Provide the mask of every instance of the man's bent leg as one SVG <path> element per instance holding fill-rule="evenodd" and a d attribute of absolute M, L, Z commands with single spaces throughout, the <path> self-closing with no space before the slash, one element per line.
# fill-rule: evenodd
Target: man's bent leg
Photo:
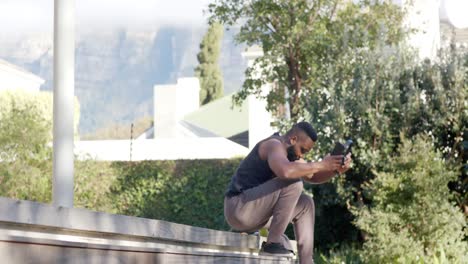
<path fill-rule="evenodd" d="M 303 185 L 302 181 L 298 181 L 295 183 L 290 185 L 286 188 L 282 189 L 280 193 L 276 203 L 273 208 L 273 213 L 268 235 L 267 242 L 276 243 L 282 243 L 284 239 L 283 238 L 284 233 L 288 225 L 292 220 L 295 212 L 295 208 L 303 189 Z"/>
<path fill-rule="evenodd" d="M 302 194 L 299 199 L 295 208 L 294 212 L 294 216 L 292 221 L 294 226 L 294 230 L 296 238 L 298 249 L 300 264 L 309 264 L 313 263 L 314 230 L 315 218 L 315 208 L 313 199 L 305 194 Z"/>
<path fill-rule="evenodd" d="M 282 242 L 281 236 L 284 232 L 288 223 L 290 222 L 293 216 L 294 206 L 297 202 L 302 191 L 302 181 L 298 180 L 287 180 L 278 178 L 274 178 L 259 186 L 246 190 L 240 195 L 225 199 L 225 216 L 228 223 L 237 230 L 242 231 L 252 231 L 263 227 L 273 215 L 268 242 Z M 274 236 L 270 237 L 273 228 Z"/>

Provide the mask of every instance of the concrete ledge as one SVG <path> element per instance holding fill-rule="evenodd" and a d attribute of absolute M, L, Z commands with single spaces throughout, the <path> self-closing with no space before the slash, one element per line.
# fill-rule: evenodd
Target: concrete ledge
<path fill-rule="evenodd" d="M 110 214 L 75 208 L 52 207 L 51 205 L 28 201 L 23 201 L 6 198 L 0 198 L 0 216 L 1 230 L 20 230 L 33 232 L 62 235 L 67 234 L 90 238 L 95 237 L 116 236 L 123 237 L 127 240 L 135 240 L 148 239 L 155 243 L 182 245 L 193 244 L 194 247 L 220 248 L 236 251 L 256 251 L 259 246 L 259 238 L 255 236 L 249 236 L 236 233 L 214 230 L 172 223 L 164 221 Z"/>
<path fill-rule="evenodd" d="M 197 263 L 212 264 L 294 264 L 294 260 L 283 258 L 279 258 L 252 256 L 233 254 L 210 253 L 200 254 L 189 253 L 180 251 L 178 252 L 163 251 L 159 252 L 146 252 L 115 250 L 104 250 L 88 248 L 68 247 L 63 247 L 37 244 L 15 243 L 0 241 L 0 254 L 4 263 L 63 264 L 63 263 L 72 264 L 99 264 L 105 263 L 107 264 L 138 263 L 167 264 Z"/>
<path fill-rule="evenodd" d="M 213 264 L 217 263 L 238 264 L 291 264 L 296 262 L 294 258 L 263 256 L 259 256 L 258 251 L 260 240 L 258 236 L 219 231 L 155 220 L 96 212 L 83 209 L 58 207 L 29 201 L 23 201 L 0 197 L 0 254 L 3 263 L 32 263 L 36 264 L 63 263 L 158 263 L 166 264 L 195 263 Z"/>

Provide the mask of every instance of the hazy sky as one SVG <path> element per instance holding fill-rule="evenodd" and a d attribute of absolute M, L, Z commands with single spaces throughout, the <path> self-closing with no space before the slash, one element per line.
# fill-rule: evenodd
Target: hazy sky
<path fill-rule="evenodd" d="M 76 10 L 76 19 L 77 29 L 85 29 L 89 27 L 135 27 L 139 28 L 150 27 L 164 23 L 176 24 L 180 25 L 201 24 L 207 23 L 202 12 L 211 0 L 75 0 Z M 0 0 L 0 31 L 5 32 L 31 31 L 51 31 L 53 26 L 53 0 Z"/>
<path fill-rule="evenodd" d="M 165 23 L 182 25 L 205 24 L 206 20 L 203 14 L 210 0 L 75 0 L 76 6 L 76 30 L 90 29 L 124 27 L 143 29 L 147 27 L 151 29 Z M 54 0 L 0 0 L 0 33 L 34 31 L 41 31 L 52 32 L 53 22 L 53 6 Z M 442 3 L 441 14 L 444 18 L 448 14 L 452 17 L 451 22 L 459 27 L 468 27 L 468 18 L 465 14 L 468 7 L 468 0 L 433 0 Z M 396 3 L 401 3 L 409 0 L 392 0 Z"/>

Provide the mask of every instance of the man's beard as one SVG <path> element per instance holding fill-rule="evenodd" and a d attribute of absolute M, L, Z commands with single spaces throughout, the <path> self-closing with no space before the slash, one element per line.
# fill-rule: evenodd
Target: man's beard
<path fill-rule="evenodd" d="M 297 156 L 294 150 L 294 146 L 289 146 L 287 149 L 287 159 L 292 162 L 298 160 L 299 160 L 299 156 Z"/>

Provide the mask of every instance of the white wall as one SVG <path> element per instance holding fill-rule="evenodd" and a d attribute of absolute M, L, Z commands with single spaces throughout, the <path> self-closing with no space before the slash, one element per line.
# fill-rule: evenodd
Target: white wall
<path fill-rule="evenodd" d="M 133 140 L 111 140 L 89 141 L 76 141 L 74 151 L 80 160 L 91 159 L 110 161 L 126 161 L 130 160 L 130 152 L 132 157 L 131 161 L 150 160 L 166 160 L 189 159 L 227 159 L 237 157 L 245 157 L 248 153 L 248 149 L 227 139 L 219 137 L 213 138 L 166 138 Z"/>
<path fill-rule="evenodd" d="M 182 137 L 177 128 L 178 127 L 178 123 L 185 115 L 198 109 L 199 107 L 199 97 L 200 87 L 198 78 L 179 78 L 176 85 L 154 85 L 154 132 L 155 138 L 171 138 Z"/>
<path fill-rule="evenodd" d="M 407 14 L 404 22 L 407 27 L 418 30 L 417 32 L 410 35 L 408 41 L 409 45 L 418 49 L 419 57 L 422 59 L 435 57 L 440 46 L 440 25 L 439 10 L 440 0 L 393 0 L 394 3 L 398 4 L 407 11 Z"/>
<path fill-rule="evenodd" d="M 266 110 L 267 104 L 266 100 L 258 99 L 254 95 L 250 95 L 247 99 L 248 100 L 249 118 L 249 149 L 253 149 L 253 148 L 260 140 L 264 139 L 269 136 L 276 132 L 271 126 L 273 119 L 272 115 Z M 262 87 L 263 91 L 266 91 L 270 89 L 270 85 L 266 85 Z"/>
<path fill-rule="evenodd" d="M 198 109 L 200 105 L 199 99 L 200 89 L 199 79 L 195 77 L 189 78 L 180 78 L 177 80 L 176 95 L 177 96 L 176 103 L 176 117 L 179 121 L 186 115 Z"/>
<path fill-rule="evenodd" d="M 247 99 L 248 100 L 249 118 L 249 149 L 251 149 L 261 140 L 273 134 L 275 131 L 271 126 L 271 122 L 273 122 L 273 117 L 266 109 L 267 104 L 266 100 L 256 98 L 256 95 L 249 95 Z M 263 55 L 263 53 L 259 47 L 254 47 L 241 54 L 247 60 L 248 68 L 252 66 L 255 59 Z M 272 87 L 268 84 L 261 87 L 262 90 L 261 95 L 266 96 Z"/>
<path fill-rule="evenodd" d="M 154 88 L 154 133 L 155 137 L 173 137 L 176 132 L 176 127 L 177 121 L 175 109 L 176 101 L 176 85 L 156 85 Z"/>
<path fill-rule="evenodd" d="M 467 14 L 468 10 L 468 0 L 392 0 L 397 4 L 408 10 L 408 11 L 405 23 L 410 27 L 418 30 L 418 32 L 409 36 L 409 44 L 419 50 L 419 56 L 421 59 L 428 58 L 435 58 L 437 51 L 441 46 L 440 21 L 443 21 L 448 23 L 456 28 L 468 28 L 468 18 Z"/>
<path fill-rule="evenodd" d="M 462 29 L 464 28 L 468 28 L 468 18 L 467 14 L 468 10 L 468 0 L 440 0 L 440 16 L 441 20 L 447 22 L 456 28 Z"/>

